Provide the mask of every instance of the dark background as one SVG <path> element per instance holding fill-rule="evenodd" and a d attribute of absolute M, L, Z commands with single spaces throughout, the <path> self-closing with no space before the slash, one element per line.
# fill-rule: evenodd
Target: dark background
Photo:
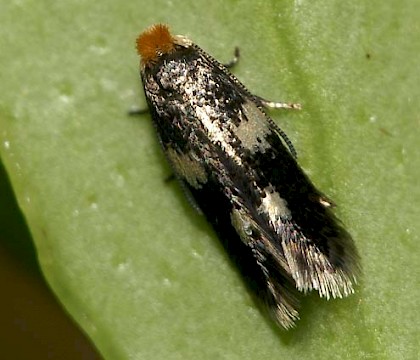
<path fill-rule="evenodd" d="M 36 253 L 29 230 L 22 214 L 19 209 L 2 162 L 0 162 L 0 284 L 1 288 L 0 305 L 0 358 L 17 360 L 56 359 L 64 360 L 69 359 L 97 360 L 101 358 L 90 341 L 67 314 L 50 290 L 43 277 L 38 264 Z"/>

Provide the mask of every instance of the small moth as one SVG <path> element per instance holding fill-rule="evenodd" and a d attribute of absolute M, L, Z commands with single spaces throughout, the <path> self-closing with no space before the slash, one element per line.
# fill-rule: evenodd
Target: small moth
<path fill-rule="evenodd" d="M 144 31 L 137 39 L 137 51 L 141 58 L 140 72 L 149 109 L 163 150 L 186 195 L 211 223 L 225 247 L 255 293 L 267 306 L 273 318 L 284 328 L 291 328 L 299 317 L 297 309 L 297 293 L 315 290 L 323 297 L 341 298 L 354 292 L 353 286 L 359 271 L 359 257 L 352 238 L 332 212 L 333 203 L 313 185 L 297 163 L 294 149 L 284 133 L 266 114 L 264 107 L 297 108 L 296 104 L 272 103 L 252 94 L 220 63 L 184 36 L 172 35 L 166 25 L 157 24 Z"/>

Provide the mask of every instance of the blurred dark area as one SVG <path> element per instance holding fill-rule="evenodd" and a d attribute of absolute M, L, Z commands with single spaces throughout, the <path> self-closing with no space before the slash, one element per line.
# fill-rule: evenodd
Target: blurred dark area
<path fill-rule="evenodd" d="M 66 313 L 49 288 L 42 275 L 37 260 L 36 251 L 30 233 L 23 216 L 19 208 L 2 162 L 0 160 L 0 284 L 1 288 L 0 307 L 0 358 L 17 360 L 58 359 L 62 360 L 73 359 L 93 360 L 102 359 L 90 341 Z"/>

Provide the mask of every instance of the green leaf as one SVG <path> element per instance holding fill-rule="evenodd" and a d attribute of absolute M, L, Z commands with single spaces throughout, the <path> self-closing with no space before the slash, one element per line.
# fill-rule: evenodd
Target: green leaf
<path fill-rule="evenodd" d="M 265 358 L 302 359 L 340 358 L 357 359 L 415 359 L 419 340 L 418 325 L 418 212 L 420 166 L 418 153 L 420 88 L 418 58 L 420 47 L 418 15 L 420 11 L 419 1 L 288 1 L 254 2 L 247 1 L 119 2 L 107 0 L 99 2 L 10 2 L 2 5 L 0 37 L 1 52 L 0 152 L 32 234 L 44 274 L 64 306 L 88 334 L 106 359 L 261 359 Z M 312 295 L 304 299 L 298 328 L 284 334 L 260 313 L 209 226 L 190 207 L 176 184 L 163 181 L 171 173 L 158 146 L 149 117 L 134 118 L 125 115 L 131 106 L 146 107 L 138 79 L 138 60 L 133 44 L 138 33 L 154 22 L 168 22 L 175 33 L 184 34 L 224 63 L 230 59 L 235 45 L 241 46 L 242 58 L 235 72 L 251 91 L 266 98 L 302 102 L 304 109 L 300 112 L 271 113 L 273 118 L 293 138 L 302 165 L 322 190 L 339 203 L 338 214 L 348 226 L 362 254 L 364 275 L 356 294 L 348 299 L 327 302 Z"/>

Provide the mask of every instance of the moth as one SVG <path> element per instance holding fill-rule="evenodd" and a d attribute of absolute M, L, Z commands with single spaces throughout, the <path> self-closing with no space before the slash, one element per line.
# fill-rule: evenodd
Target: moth
<path fill-rule="evenodd" d="M 294 148 L 284 133 L 266 113 L 265 107 L 298 108 L 296 104 L 272 103 L 250 93 L 228 69 L 184 36 L 172 35 L 166 25 L 157 24 L 144 31 L 137 39 L 137 51 L 141 58 L 140 73 L 148 106 L 164 153 L 187 196 L 212 225 L 255 294 L 262 300 L 277 323 L 284 328 L 291 328 L 299 317 L 297 294 L 316 290 L 322 298 L 341 298 L 353 293 L 359 271 L 359 256 L 352 238 L 332 212 L 333 203 L 316 188 L 298 165 Z"/>

